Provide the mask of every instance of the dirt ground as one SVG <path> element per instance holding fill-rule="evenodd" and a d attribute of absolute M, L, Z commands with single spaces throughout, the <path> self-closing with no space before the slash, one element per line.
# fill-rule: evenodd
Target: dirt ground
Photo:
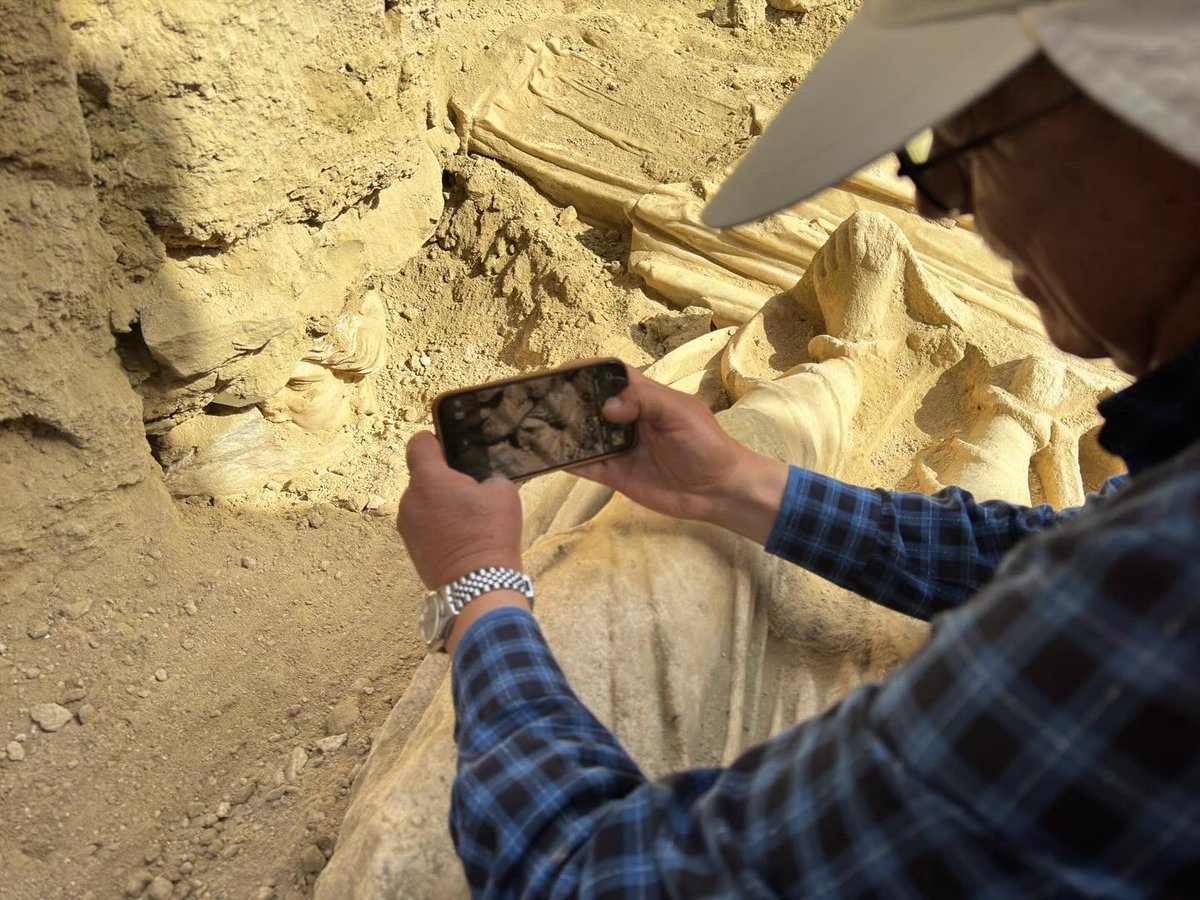
<path fill-rule="evenodd" d="M 335 841 L 352 779 L 370 748 L 372 734 L 402 694 L 424 651 L 415 634 L 415 610 L 422 592 L 394 526 L 395 503 L 405 487 L 404 442 L 429 422 L 429 400 L 439 391 L 589 355 L 612 353 L 644 365 L 698 326 L 695 318 L 667 309 L 622 270 L 628 237 L 555 207 L 512 173 L 487 161 L 448 174 L 446 225 L 402 273 L 377 286 L 389 311 L 391 360 L 376 382 L 376 411 L 349 428 L 353 449 L 338 465 L 234 498 L 192 498 L 176 503 L 177 524 L 143 545 L 108 553 L 103 567 L 80 570 L 65 563 L 8 605 L 0 629 L 0 781 L 0 899 L 134 897 L 293 898 L 307 896 Z M 854 4 L 843 1 L 802 16 L 771 11 L 766 27 L 752 33 L 719 28 L 711 21 L 712 0 L 677 0 L 649 15 L 641 2 L 520 1 L 482 6 L 458 0 L 443 6 L 441 53 L 463 80 L 486 68 L 491 40 L 538 17 L 595 12 L 640 19 L 683 52 L 702 44 L 777 72 L 761 99 L 779 102 Z M 455 216 L 471 216 L 474 228 L 506 235 L 508 260 L 490 261 L 483 242 L 467 248 L 445 239 Z M 483 181 L 502 202 L 472 209 L 461 188 Z M 514 271 L 530 289 L 504 294 L 502 279 Z"/>

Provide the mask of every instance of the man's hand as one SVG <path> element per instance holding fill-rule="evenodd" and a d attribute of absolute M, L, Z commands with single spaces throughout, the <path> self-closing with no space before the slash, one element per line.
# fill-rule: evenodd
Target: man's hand
<path fill-rule="evenodd" d="M 420 432 L 410 440 L 406 449 L 410 480 L 399 506 L 398 526 L 417 571 L 431 590 L 453 581 L 474 570 L 493 565 L 522 570 L 520 547 L 522 514 L 517 487 L 505 478 L 493 478 L 481 483 L 448 467 L 440 444 L 432 433 Z M 529 608 L 523 596 L 515 591 L 494 591 L 470 603 L 455 622 L 446 646 L 451 654 L 458 640 L 474 620 L 491 609 L 509 605 Z"/>
<path fill-rule="evenodd" d="M 573 469 L 576 474 L 615 489 L 649 509 L 673 517 L 711 522 L 763 543 L 769 535 L 781 503 L 788 472 L 786 464 L 756 454 L 727 435 L 701 400 L 655 383 L 634 369 L 628 369 L 630 383 L 619 397 L 608 400 L 603 411 L 606 418 L 615 423 L 638 422 L 639 444 L 631 452 Z"/>

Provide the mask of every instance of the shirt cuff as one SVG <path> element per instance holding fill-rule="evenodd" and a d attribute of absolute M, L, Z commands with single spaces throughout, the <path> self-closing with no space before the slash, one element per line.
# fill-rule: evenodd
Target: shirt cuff
<path fill-rule="evenodd" d="M 786 557 L 796 562 L 798 538 L 803 534 L 802 530 L 806 519 L 812 515 L 811 500 L 814 494 L 825 496 L 835 488 L 845 487 L 841 483 L 798 466 L 790 466 L 788 479 L 780 508 L 764 548 L 773 555 Z"/>
<path fill-rule="evenodd" d="M 452 689 L 456 715 L 456 741 L 461 752 L 481 752 L 497 738 L 496 729 L 521 724 L 507 720 L 524 718 L 540 699 L 574 697 L 573 693 L 553 656 L 537 622 L 529 611 L 511 606 L 491 611 L 479 618 L 459 641 L 452 662 Z"/>

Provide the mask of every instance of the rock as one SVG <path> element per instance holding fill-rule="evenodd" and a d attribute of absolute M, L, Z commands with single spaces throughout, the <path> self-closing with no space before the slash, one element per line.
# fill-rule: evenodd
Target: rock
<path fill-rule="evenodd" d="M 357 513 L 361 512 L 366 508 L 369 497 L 365 494 L 355 494 L 351 495 L 342 495 L 337 498 L 336 505 L 344 509 Z"/>
<path fill-rule="evenodd" d="M 231 803 L 222 800 L 218 805 L 215 811 L 217 818 L 221 820 L 228 818 L 231 813 Z"/>
<path fill-rule="evenodd" d="M 146 897 L 150 900 L 170 900 L 174 891 L 174 886 L 171 881 L 160 875 L 153 878 L 146 889 Z"/>
<path fill-rule="evenodd" d="M 794 12 L 807 13 L 819 8 L 831 5 L 836 0 L 768 0 L 770 6 L 775 9 L 790 12 Z"/>
<path fill-rule="evenodd" d="M 307 517 L 307 522 L 310 528 L 317 529 L 321 528 L 325 523 L 324 517 L 318 509 L 309 510 Z"/>
<path fill-rule="evenodd" d="M 288 480 L 285 485 L 284 490 L 289 493 L 304 497 L 320 489 L 320 480 L 314 473 L 307 473 Z"/>
<path fill-rule="evenodd" d="M 89 703 L 85 703 L 78 709 L 77 717 L 83 726 L 96 721 L 98 713 L 95 707 Z"/>
<path fill-rule="evenodd" d="M 360 713 L 357 701 L 354 697 L 348 697 L 333 707 L 327 717 L 326 726 L 326 734 L 330 736 L 347 733 L 352 725 L 358 721 Z"/>
<path fill-rule="evenodd" d="M 334 752 L 344 746 L 348 737 L 347 733 L 342 733 L 329 736 L 319 739 L 315 742 L 316 748 L 321 752 L 326 754 Z"/>
<path fill-rule="evenodd" d="M 766 24 L 766 0 L 716 0 L 713 16 L 714 23 L 723 27 L 754 29 Z"/>
<path fill-rule="evenodd" d="M 197 819 L 203 815 L 204 815 L 204 805 L 198 801 L 190 801 L 186 806 L 186 813 L 189 819 Z"/>
<path fill-rule="evenodd" d="M 155 671 L 154 675 L 155 681 L 162 682 L 168 681 L 169 675 L 166 669 L 160 668 Z"/>
<path fill-rule="evenodd" d="M 25 760 L 25 751 L 22 744 L 14 740 L 9 742 L 6 746 L 6 751 L 9 761 L 18 762 Z"/>
<path fill-rule="evenodd" d="M 64 694 L 61 701 L 62 706 L 71 703 L 78 702 L 86 698 L 88 694 L 88 689 L 81 687 L 78 687 L 67 690 Z"/>
<path fill-rule="evenodd" d="M 774 112 L 763 104 L 757 103 L 751 103 L 751 135 L 762 135 L 774 117 Z"/>
<path fill-rule="evenodd" d="M 257 560 L 253 557 L 249 556 L 243 556 L 240 560 L 240 566 L 248 570 L 253 570 L 257 568 L 258 564 Z"/>
<path fill-rule="evenodd" d="M 383 518 L 397 518 L 399 510 L 399 502 L 395 500 L 387 500 L 377 506 L 372 508 L 368 506 L 367 513 L 372 516 Z"/>
<path fill-rule="evenodd" d="M 91 598 L 85 598 L 75 602 L 65 604 L 59 608 L 60 614 L 69 620 L 75 620 L 80 618 L 89 612 L 93 602 Z"/>
<path fill-rule="evenodd" d="M 301 868 L 305 873 L 314 875 L 320 873 L 324 868 L 326 864 L 326 858 L 324 854 L 317 846 L 310 844 L 302 851 L 300 861 Z"/>
<path fill-rule="evenodd" d="M 308 755 L 302 747 L 295 747 L 292 752 L 285 767 L 284 774 L 285 780 L 290 783 L 295 781 L 308 763 Z"/>
<path fill-rule="evenodd" d="M 193 638 L 186 638 L 181 641 L 181 647 L 186 650 L 191 651 L 195 649 L 196 643 Z"/>
<path fill-rule="evenodd" d="M 40 703 L 31 705 L 30 712 L 30 717 L 43 730 L 47 732 L 56 732 L 68 722 L 72 720 L 73 716 L 71 712 L 58 704 L 50 703 Z"/>
<path fill-rule="evenodd" d="M 236 787 L 230 792 L 231 802 L 236 805 L 246 804 L 256 791 L 258 786 L 256 782 L 249 781 L 244 784 Z"/>
<path fill-rule="evenodd" d="M 26 634 L 32 639 L 42 639 L 48 636 L 49 632 L 49 626 L 43 621 L 38 621 L 34 620 L 26 625 Z"/>
<path fill-rule="evenodd" d="M 130 876 L 125 883 L 123 891 L 126 897 L 133 898 L 139 897 L 150 883 L 153 881 L 154 876 L 146 869 L 139 869 Z"/>

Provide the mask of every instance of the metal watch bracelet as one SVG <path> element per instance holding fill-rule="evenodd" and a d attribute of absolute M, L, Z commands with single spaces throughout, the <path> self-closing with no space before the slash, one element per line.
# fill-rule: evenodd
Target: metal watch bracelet
<path fill-rule="evenodd" d="M 470 572 L 446 586 L 452 613 L 456 617 L 468 603 L 488 592 L 504 589 L 514 590 L 522 594 L 529 602 L 532 609 L 534 596 L 532 580 L 527 574 L 503 567 L 488 567 Z"/>
<path fill-rule="evenodd" d="M 468 604 L 482 595 L 495 590 L 514 590 L 522 594 L 529 602 L 531 610 L 534 600 L 532 580 L 527 574 L 503 567 L 488 567 L 473 571 L 427 595 L 420 614 L 418 623 L 421 636 L 429 650 L 435 652 L 444 650 L 446 641 L 455 619 Z"/>

